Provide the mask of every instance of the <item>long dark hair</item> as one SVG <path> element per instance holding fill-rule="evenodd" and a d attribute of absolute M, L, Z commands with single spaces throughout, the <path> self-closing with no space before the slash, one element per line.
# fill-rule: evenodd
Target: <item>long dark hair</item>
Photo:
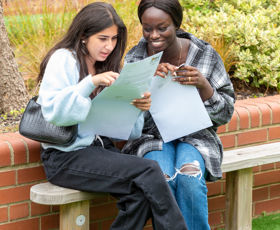
<path fill-rule="evenodd" d="M 145 10 L 151 7 L 154 7 L 159 9 L 165 12 L 170 15 L 176 28 L 179 29 L 181 25 L 183 17 L 183 10 L 178 0 L 141 0 L 141 1 L 138 7 L 138 17 L 140 22 L 142 23 L 141 18 Z"/>
<path fill-rule="evenodd" d="M 117 42 L 116 46 L 112 52 L 105 61 L 101 62 L 96 61 L 95 66 L 96 73 L 100 73 L 105 71 L 109 71 L 120 72 L 120 63 L 126 47 L 127 35 L 127 31 L 126 27 L 123 22 L 114 9 L 111 4 L 100 2 L 94 2 L 86 6 L 76 15 L 71 24 L 65 36 L 51 49 L 49 51 L 41 63 L 40 67 L 40 71 L 38 77 L 38 83 L 42 80 L 45 70 L 47 64 L 51 56 L 57 49 L 64 48 L 75 52 L 77 60 L 79 64 L 79 71 L 80 81 L 89 74 L 87 66 L 84 57 L 89 54 L 88 50 L 82 40 L 86 39 L 95 34 L 115 24 L 118 28 L 118 35 Z"/>

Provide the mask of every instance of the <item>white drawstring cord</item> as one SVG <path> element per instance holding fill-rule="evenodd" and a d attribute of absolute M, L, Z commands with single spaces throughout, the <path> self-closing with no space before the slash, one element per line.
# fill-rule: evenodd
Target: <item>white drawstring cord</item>
<path fill-rule="evenodd" d="M 95 136 L 95 141 L 98 139 L 104 149 L 104 144 L 100 136 L 98 135 Z"/>

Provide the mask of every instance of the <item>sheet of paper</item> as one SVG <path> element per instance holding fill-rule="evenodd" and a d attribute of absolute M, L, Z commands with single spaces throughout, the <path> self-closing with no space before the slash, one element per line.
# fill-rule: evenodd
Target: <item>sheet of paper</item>
<path fill-rule="evenodd" d="M 176 82 L 172 81 L 172 77 L 168 75 L 168 77 L 164 79 L 160 77 L 155 77 L 152 82 L 151 95 L 152 103 L 150 111 L 153 118 L 155 122 L 164 141 L 164 142 L 168 142 L 177 139 L 181 137 L 195 132 L 208 127 L 212 126 L 212 123 L 195 86 L 190 86 L 182 85 Z"/>
<path fill-rule="evenodd" d="M 99 94 L 94 99 L 92 103 L 92 109 L 89 115 L 92 122 L 92 127 L 96 134 L 120 139 L 127 140 L 141 111 L 134 106 L 130 104 L 133 99 L 140 98 L 143 93 L 150 90 L 152 79 L 154 78 L 154 74 L 161 58 L 163 52 L 161 52 L 140 61 L 132 63 L 127 63 L 123 68 L 118 79 L 111 86 L 106 88 Z"/>

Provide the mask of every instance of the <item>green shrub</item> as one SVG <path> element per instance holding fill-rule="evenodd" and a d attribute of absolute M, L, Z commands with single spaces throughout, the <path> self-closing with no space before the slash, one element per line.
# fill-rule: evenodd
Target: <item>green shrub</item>
<path fill-rule="evenodd" d="M 280 91 L 280 14 L 279 10 L 280 6 L 280 2 L 276 0 L 271 1 L 261 0 L 217 0 L 213 1 L 191 0 L 181 0 L 185 9 L 184 14 L 185 19 L 183 25 L 186 30 L 211 43 L 215 48 L 215 41 L 220 39 L 224 40 L 224 50 L 230 51 L 232 57 L 229 71 L 232 78 L 237 78 L 249 85 L 255 87 L 260 87 L 273 88 Z M 220 52 L 221 47 L 216 50 L 223 56 Z"/>

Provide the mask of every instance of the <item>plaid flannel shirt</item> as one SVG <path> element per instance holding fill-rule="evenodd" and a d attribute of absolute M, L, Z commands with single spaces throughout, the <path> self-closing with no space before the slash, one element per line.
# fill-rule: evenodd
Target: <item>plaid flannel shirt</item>
<path fill-rule="evenodd" d="M 222 177 L 221 165 L 223 157 L 223 149 L 221 141 L 216 133 L 217 127 L 226 123 L 231 119 L 234 109 L 234 104 L 235 100 L 233 87 L 219 54 L 213 49 L 211 45 L 189 33 L 182 31 L 178 31 L 176 36 L 190 39 L 190 44 L 186 64 L 198 68 L 202 75 L 207 78 L 214 90 L 213 97 L 203 102 L 212 121 L 213 126 L 180 138 L 179 141 L 185 142 L 190 144 L 197 148 L 204 158 L 207 171 L 206 181 L 214 181 Z M 137 155 L 141 157 L 146 153 L 155 150 L 162 150 L 163 141 L 150 113 L 146 111 L 145 116 L 145 122 L 141 137 L 135 140 L 128 141 L 121 152 Z M 147 44 L 143 37 L 137 45 L 128 52 L 125 58 L 125 62 L 134 62 L 148 57 L 146 49 Z"/>

